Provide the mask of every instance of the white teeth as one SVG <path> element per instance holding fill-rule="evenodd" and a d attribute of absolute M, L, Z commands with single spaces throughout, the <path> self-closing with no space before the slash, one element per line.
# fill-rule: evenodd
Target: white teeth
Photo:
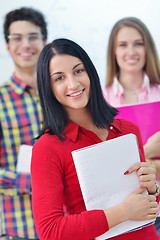
<path fill-rule="evenodd" d="M 80 95 L 83 91 L 82 89 L 80 92 L 75 93 L 68 95 L 72 97 Z"/>
<path fill-rule="evenodd" d="M 128 63 L 133 63 L 139 61 L 136 59 L 130 59 L 126 60 Z"/>
<path fill-rule="evenodd" d="M 32 54 L 30 53 L 21 53 L 21 56 L 30 56 Z"/>

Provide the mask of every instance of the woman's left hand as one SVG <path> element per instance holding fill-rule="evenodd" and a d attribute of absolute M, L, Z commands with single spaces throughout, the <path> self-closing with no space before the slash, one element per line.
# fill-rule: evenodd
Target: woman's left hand
<path fill-rule="evenodd" d="M 156 177 L 156 172 L 155 168 L 154 168 L 147 162 L 142 162 L 138 163 L 129 168 L 127 172 L 129 174 L 135 171 L 136 171 L 139 179 L 140 185 L 140 186 L 145 188 L 147 189 L 149 194 L 154 194 L 156 191 L 156 187 L 155 183 Z"/>

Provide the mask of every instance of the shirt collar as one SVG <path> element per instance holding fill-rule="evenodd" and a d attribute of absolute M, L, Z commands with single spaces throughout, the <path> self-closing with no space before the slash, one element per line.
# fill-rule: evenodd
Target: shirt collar
<path fill-rule="evenodd" d="M 142 86 L 142 88 L 146 88 L 148 91 L 150 88 L 150 83 L 149 78 L 145 73 L 144 78 L 144 80 Z"/>
<path fill-rule="evenodd" d="M 79 130 L 80 126 L 75 123 L 71 121 L 69 121 L 69 123 L 65 130 L 65 134 L 67 137 L 68 138 L 74 142 L 77 140 Z"/>
<path fill-rule="evenodd" d="M 76 141 L 78 137 L 79 131 L 84 129 L 84 128 L 71 121 L 70 120 L 68 126 L 67 126 L 65 131 L 66 137 L 70 139 L 70 140 L 74 142 Z M 117 133 L 122 132 L 122 131 L 119 124 L 117 123 L 120 123 L 116 120 L 114 120 L 113 123 L 110 123 L 109 126 L 110 131 L 116 131 Z M 86 128 L 85 131 L 87 131 Z"/>
<path fill-rule="evenodd" d="M 117 77 L 114 77 L 113 84 L 113 90 L 115 95 L 122 94 L 124 93 L 124 90 L 122 86 L 118 80 Z"/>
<path fill-rule="evenodd" d="M 118 119 L 116 119 L 111 123 L 109 124 L 109 128 L 114 130 L 118 133 L 122 133 L 122 131 L 120 125 L 121 127 L 120 122 Z"/>
<path fill-rule="evenodd" d="M 11 80 L 10 85 L 13 90 L 18 94 L 21 95 L 28 87 L 32 88 L 32 87 L 28 85 L 24 82 L 14 75 L 11 77 Z"/>
<path fill-rule="evenodd" d="M 113 90 L 115 95 L 122 95 L 124 93 L 124 89 L 118 80 L 117 77 L 114 77 L 113 84 Z M 148 92 L 150 87 L 150 82 L 148 77 L 147 74 L 144 74 L 144 78 L 143 83 L 141 89 L 144 89 L 145 88 Z"/>

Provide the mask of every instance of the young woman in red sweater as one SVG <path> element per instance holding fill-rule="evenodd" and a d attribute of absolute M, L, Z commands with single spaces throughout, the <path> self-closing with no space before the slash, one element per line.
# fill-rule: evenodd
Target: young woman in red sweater
<path fill-rule="evenodd" d="M 38 64 L 38 89 L 44 117 L 44 123 L 42 132 L 33 149 L 31 168 L 32 180 L 33 210 L 37 231 L 41 240 L 91 240 L 103 234 L 111 228 L 119 224 L 128 220 L 135 220 L 133 221 L 152 219 L 156 218 L 157 214 L 155 171 L 149 164 L 145 162 L 142 143 L 139 131 L 136 125 L 126 120 L 114 120 L 117 110 L 107 104 L 103 97 L 99 79 L 95 67 L 86 53 L 80 46 L 71 40 L 63 39 L 57 39 L 45 47 L 41 53 Z M 127 170 L 129 174 L 136 171 L 139 178 L 140 188 L 136 190 L 128 196 L 119 204 L 115 206 L 101 210 L 86 210 L 75 168 L 72 157 L 71 152 L 77 149 L 98 143 L 124 135 L 130 133 L 134 133 L 137 137 L 141 160 L 142 162 L 136 164 Z M 129 240 L 136 239 L 155 240 L 159 239 L 153 224 L 138 230 L 113 237 L 112 239 L 119 240 Z M 146 188 L 150 195 L 143 195 L 142 193 Z M 106 161 L 111 161 L 106 157 Z M 106 181 L 110 180 L 106 176 Z"/>

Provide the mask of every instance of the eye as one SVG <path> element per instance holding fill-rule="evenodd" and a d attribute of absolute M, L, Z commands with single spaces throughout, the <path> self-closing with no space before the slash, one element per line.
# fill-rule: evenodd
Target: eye
<path fill-rule="evenodd" d="M 137 46 L 144 46 L 144 42 L 138 42 L 134 44 Z"/>
<path fill-rule="evenodd" d="M 128 45 L 125 43 L 121 43 L 120 42 L 119 47 L 124 47 Z"/>
<path fill-rule="evenodd" d="M 20 35 L 13 35 L 11 39 L 14 41 L 18 41 L 17 42 L 22 40 L 22 36 Z"/>
<path fill-rule="evenodd" d="M 81 68 L 82 69 L 77 69 L 75 72 L 76 75 L 81 73 L 85 71 L 85 69 Z"/>
<path fill-rule="evenodd" d="M 37 35 L 29 35 L 28 37 L 30 41 L 34 41 L 39 39 L 39 36 Z"/>
<path fill-rule="evenodd" d="M 62 76 L 58 76 L 60 77 L 55 78 L 55 81 L 59 81 L 64 79 L 64 77 Z"/>

